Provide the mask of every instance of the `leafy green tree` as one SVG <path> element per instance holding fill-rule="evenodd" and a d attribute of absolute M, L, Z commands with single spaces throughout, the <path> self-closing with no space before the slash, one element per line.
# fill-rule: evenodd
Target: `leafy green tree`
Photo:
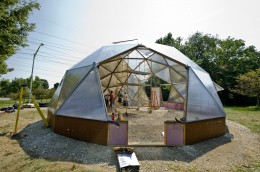
<path fill-rule="evenodd" d="M 53 94 L 54 94 L 56 89 L 55 88 L 51 88 L 50 90 L 49 88 L 49 93 L 47 97 L 48 98 L 52 98 Z"/>
<path fill-rule="evenodd" d="M 233 91 L 239 94 L 244 95 L 250 97 L 256 97 L 257 99 L 257 101 L 256 106 L 259 107 L 260 105 L 260 72 L 260 68 L 254 71 L 251 71 L 239 76 L 237 79 L 237 82 L 236 89 Z"/>
<path fill-rule="evenodd" d="M 49 90 L 48 89 L 38 88 L 34 90 L 33 91 L 33 95 L 34 95 L 36 99 L 41 99 L 41 103 L 43 98 L 44 99 L 47 98 L 49 94 Z"/>
<path fill-rule="evenodd" d="M 243 97 L 239 96 L 232 91 L 237 83 L 236 78 L 240 75 L 254 69 L 260 68 L 260 52 L 253 46 L 246 47 L 244 40 L 229 37 L 225 39 L 221 39 L 216 36 L 208 34 L 204 34 L 200 32 L 197 32 L 192 35 L 188 37 L 186 41 L 184 41 L 179 37 L 175 40 L 169 32 L 166 36 L 155 41 L 158 43 L 173 46 L 179 50 L 188 57 L 190 58 L 210 74 L 212 80 L 223 87 L 225 90 L 219 93 L 222 100 L 224 104 L 230 104 L 242 102 Z"/>
<path fill-rule="evenodd" d="M 0 76 L 8 72 L 14 70 L 9 68 L 8 67 L 5 62 L 8 58 L 15 54 L 19 47 L 25 47 L 26 45 L 26 39 L 28 35 L 29 32 L 33 31 L 34 27 L 35 29 L 35 24 L 29 23 L 28 20 L 29 15 L 31 14 L 34 9 L 38 9 L 41 7 L 40 6 L 37 2 L 29 0 L 1 0 L 0 3 Z"/>
<path fill-rule="evenodd" d="M 45 79 L 41 79 L 42 87 L 44 89 L 49 89 L 49 84 L 47 80 Z"/>
<path fill-rule="evenodd" d="M 2 79 L 0 82 L 0 96 L 5 97 L 9 94 L 10 90 L 9 92 L 10 86 L 10 80 L 8 79 Z"/>
<path fill-rule="evenodd" d="M 16 101 L 19 100 L 19 93 L 10 93 L 10 98 Z"/>

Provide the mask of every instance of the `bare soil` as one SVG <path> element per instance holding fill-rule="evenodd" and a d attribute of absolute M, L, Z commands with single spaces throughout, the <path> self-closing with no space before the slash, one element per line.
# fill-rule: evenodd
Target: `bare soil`
<path fill-rule="evenodd" d="M 111 147 L 98 145 L 72 139 L 53 133 L 51 129 L 45 127 L 42 121 L 41 122 L 35 110 L 30 116 L 21 116 L 19 127 L 20 131 L 16 137 L 11 138 L 7 132 L 0 133 L 0 171 L 84 171 L 118 171 L 116 156 Z M 135 147 L 135 151 L 141 166 L 141 171 L 234 171 L 240 166 L 247 166 L 260 156 L 260 136 L 252 132 L 244 126 L 231 121 L 227 121 L 229 132 L 223 136 L 192 145 L 180 147 Z M 163 138 L 161 134 L 163 130 L 163 121 L 168 120 L 173 120 L 176 114 L 180 116 L 181 112 L 170 112 L 165 110 L 155 111 L 151 114 L 140 111 L 138 113 L 133 109 L 129 111 L 129 142 L 162 142 Z M 14 122 L 14 114 L 9 114 L 0 117 L 1 131 L 12 131 Z M 30 113 L 25 110 L 22 113 Z"/>

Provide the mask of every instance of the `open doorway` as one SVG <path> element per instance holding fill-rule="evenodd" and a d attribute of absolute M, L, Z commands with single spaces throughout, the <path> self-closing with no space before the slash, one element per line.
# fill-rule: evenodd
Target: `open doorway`
<path fill-rule="evenodd" d="M 113 109 L 108 105 L 107 114 L 114 120 L 123 120 L 128 121 L 128 145 L 164 145 L 164 121 L 173 121 L 178 116 L 183 117 L 184 113 L 183 108 L 179 108 L 176 112 L 176 104 L 184 104 L 185 91 L 186 87 L 186 70 L 184 66 L 181 66 L 174 62 L 168 60 L 167 57 L 163 56 L 142 47 L 139 47 L 138 49 L 130 51 L 110 59 L 99 64 L 99 74 L 104 97 L 107 97 L 112 94 L 114 101 Z M 178 69 L 174 69 L 175 66 Z"/>

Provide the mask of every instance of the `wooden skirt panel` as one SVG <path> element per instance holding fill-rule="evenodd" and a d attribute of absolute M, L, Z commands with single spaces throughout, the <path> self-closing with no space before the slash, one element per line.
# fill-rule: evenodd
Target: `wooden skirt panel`
<path fill-rule="evenodd" d="M 100 121 L 84 119 L 78 118 L 55 115 L 55 123 L 54 132 L 68 137 L 76 139 L 98 144 L 103 145 L 107 145 L 108 135 L 108 123 L 105 121 Z"/>
<path fill-rule="evenodd" d="M 225 133 L 226 124 L 225 121 L 225 117 L 221 117 L 221 118 L 212 119 L 208 120 L 199 121 L 187 123 L 185 123 L 185 144 L 188 145 L 196 143 L 213 138 L 224 135 Z"/>

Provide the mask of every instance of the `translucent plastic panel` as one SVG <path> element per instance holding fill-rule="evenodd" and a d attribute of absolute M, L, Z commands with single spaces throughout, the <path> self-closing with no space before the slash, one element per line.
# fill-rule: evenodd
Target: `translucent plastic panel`
<path fill-rule="evenodd" d="M 169 73 L 169 68 L 166 68 L 154 74 L 156 75 L 156 76 L 165 81 L 169 83 L 171 83 L 170 72 Z"/>
<path fill-rule="evenodd" d="M 147 62 L 146 61 L 142 61 L 144 62 L 141 62 L 139 66 L 135 68 L 135 71 L 143 72 L 148 73 L 150 73 L 150 68 Z"/>
<path fill-rule="evenodd" d="M 219 91 L 223 91 L 224 90 L 221 86 L 214 82 L 213 81 L 216 91 L 217 89 L 217 93 Z"/>
<path fill-rule="evenodd" d="M 102 49 L 102 51 L 100 55 L 99 54 L 98 62 L 101 62 L 109 58 L 116 56 L 116 55 L 124 52 L 137 46 L 137 44 L 114 44 L 116 45 L 104 46 Z"/>
<path fill-rule="evenodd" d="M 184 99 L 183 98 L 179 93 L 174 87 L 171 87 L 171 88 L 168 100 L 169 102 L 182 103 L 184 102 Z"/>
<path fill-rule="evenodd" d="M 120 61 L 121 60 L 118 60 L 114 61 L 100 65 L 111 72 L 115 71 L 115 69 Z"/>
<path fill-rule="evenodd" d="M 151 60 L 154 61 L 167 65 L 167 64 L 164 58 L 160 55 L 155 53 L 156 54 L 154 54 L 148 58 Z"/>
<path fill-rule="evenodd" d="M 72 69 L 78 68 L 90 65 L 94 62 L 96 61 L 102 50 L 102 47 L 100 48 L 91 54 L 89 55 L 78 63 L 71 68 Z"/>
<path fill-rule="evenodd" d="M 132 52 L 126 57 L 124 58 L 134 58 L 143 59 L 143 56 L 136 50 L 135 50 Z"/>
<path fill-rule="evenodd" d="M 141 63 L 145 60 L 141 59 L 142 60 L 136 60 L 130 59 L 125 61 L 129 62 L 128 63 L 128 64 L 132 70 L 140 71 L 139 70 L 140 67 L 141 69 L 140 63 Z"/>
<path fill-rule="evenodd" d="M 176 48 L 164 45 L 153 43 L 148 43 L 144 45 L 153 50 L 165 55 L 166 56 L 175 60 L 179 62 L 184 65 L 192 66 L 192 67 L 197 69 L 200 70 L 205 71 L 194 62 L 187 57 L 178 50 Z"/>
<path fill-rule="evenodd" d="M 219 97 L 216 90 L 214 85 L 208 73 L 201 71 L 200 70 L 192 69 L 198 77 L 200 80 L 208 90 L 212 96 L 213 96 L 215 100 L 219 105 L 222 109 L 224 109 L 220 99 L 219 98 Z"/>
<path fill-rule="evenodd" d="M 131 68 L 129 67 L 128 60 L 126 59 L 121 59 L 120 63 L 118 64 L 116 70 L 115 68 L 115 72 L 122 72 L 131 71 Z"/>
<path fill-rule="evenodd" d="M 54 114 L 57 108 L 58 101 L 60 94 L 63 83 L 64 77 L 61 81 L 61 82 L 58 87 L 54 93 L 50 102 L 49 109 L 50 110 L 51 110 Z"/>
<path fill-rule="evenodd" d="M 118 80 L 120 81 L 118 82 L 124 84 L 126 81 L 130 73 L 125 72 L 121 72 L 116 74 L 114 75 L 116 75 Z"/>
<path fill-rule="evenodd" d="M 170 69 L 170 75 L 172 83 L 182 83 L 186 82 L 186 79 L 181 75 L 171 68 Z"/>
<path fill-rule="evenodd" d="M 187 70 L 184 66 L 180 65 L 175 65 L 173 66 L 172 66 L 175 71 L 179 73 L 182 77 L 187 78 Z"/>
<path fill-rule="evenodd" d="M 140 83 L 137 77 L 136 76 L 136 75 L 131 74 L 129 78 L 128 79 L 128 83 L 129 83 L 132 84 L 130 83 L 136 84 L 140 84 Z"/>
<path fill-rule="evenodd" d="M 75 69 L 69 70 L 66 73 L 60 95 L 58 102 L 58 107 L 63 104 L 63 103 L 71 94 L 78 85 L 82 80 L 89 72 L 93 67 L 93 65 L 88 66 Z"/>
<path fill-rule="evenodd" d="M 165 58 L 169 66 L 176 65 L 178 64 L 172 60 L 170 60 L 166 58 Z"/>
<path fill-rule="evenodd" d="M 153 73 L 156 73 L 168 67 L 166 66 L 168 65 L 163 65 L 155 62 L 148 61 L 150 67 Z"/>
<path fill-rule="evenodd" d="M 109 85 L 109 87 L 115 87 L 120 84 L 120 82 L 116 77 L 115 75 L 112 75 Z"/>
<path fill-rule="evenodd" d="M 105 67 L 99 66 L 99 70 L 100 78 L 104 78 L 102 77 L 109 75 L 111 72 L 104 68 Z"/>
<path fill-rule="evenodd" d="M 96 68 L 95 70 L 90 72 L 88 76 L 83 80 L 77 88 L 72 94 L 65 102 L 57 112 L 57 115 L 68 116 L 72 117 L 90 119 L 107 121 L 107 117 L 105 107 L 104 98 L 103 100 L 103 95 L 99 81 L 98 71 Z"/>
<path fill-rule="evenodd" d="M 103 89 L 103 95 L 109 94 L 110 93 L 108 89 L 106 89 L 107 90 Z M 105 91 L 104 91 L 105 90 Z"/>
<path fill-rule="evenodd" d="M 186 84 L 178 83 L 180 84 L 172 84 L 173 86 L 179 93 L 183 98 L 185 98 L 186 92 Z"/>
<path fill-rule="evenodd" d="M 128 92 L 127 92 L 130 100 L 133 99 L 138 90 L 138 86 L 128 86 Z"/>
<path fill-rule="evenodd" d="M 111 75 L 110 75 L 106 77 L 102 79 L 101 80 L 101 85 L 105 87 L 108 87 L 110 81 Z"/>
<path fill-rule="evenodd" d="M 220 117 L 224 117 L 225 113 L 223 109 L 218 104 L 210 94 L 209 92 L 202 83 L 193 71 L 190 68 L 189 73 L 189 81 L 188 92 L 189 94 L 187 102 L 188 102 L 187 107 L 187 113 L 186 120 L 187 122 L 196 121 Z"/>
<path fill-rule="evenodd" d="M 137 92 L 133 98 L 132 97 L 133 104 L 131 105 L 138 106 L 148 106 L 149 104 L 149 99 L 146 94 L 143 87 L 140 86 Z"/>
<path fill-rule="evenodd" d="M 144 58 L 149 58 L 150 56 L 154 54 L 155 53 L 147 49 L 138 48 L 138 53 L 139 51 L 140 55 L 141 53 Z"/>

